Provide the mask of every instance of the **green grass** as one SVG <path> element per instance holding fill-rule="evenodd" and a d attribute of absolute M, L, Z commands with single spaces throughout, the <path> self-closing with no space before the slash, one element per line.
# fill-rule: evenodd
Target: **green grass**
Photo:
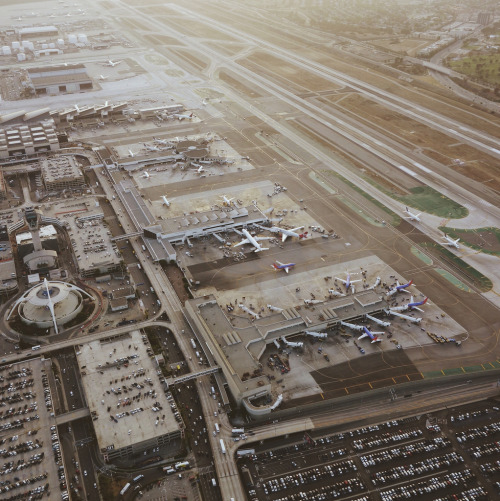
<path fill-rule="evenodd" d="M 458 219 L 466 217 L 469 213 L 467 209 L 451 199 L 432 188 L 427 186 L 422 186 L 409 189 L 412 194 L 405 196 L 400 196 L 390 195 L 394 198 L 405 204 L 414 208 L 440 217 L 452 219 Z"/>
<path fill-rule="evenodd" d="M 422 243 L 421 246 L 434 250 L 438 254 L 440 259 L 445 262 L 475 285 L 479 289 L 484 293 L 492 289 L 492 283 L 490 279 L 464 261 L 447 249 L 436 243 Z"/>
<path fill-rule="evenodd" d="M 449 61 L 450 68 L 467 76 L 478 79 L 496 86 L 500 84 L 500 54 L 495 54 L 475 54 L 456 60 Z"/>
<path fill-rule="evenodd" d="M 468 210 L 464 207 L 432 188 L 427 186 L 416 187 L 409 189 L 411 194 L 403 196 L 398 195 L 379 184 L 371 178 L 364 177 L 362 178 L 384 193 L 392 198 L 397 200 L 420 211 L 435 215 L 439 217 L 454 219 L 459 219 L 468 216 Z"/>
<path fill-rule="evenodd" d="M 496 237 L 498 242 L 500 243 L 500 229 L 495 227 L 488 227 L 472 229 L 460 229 L 444 227 L 442 226 L 438 228 L 449 236 L 454 239 L 460 238 L 462 243 L 467 246 L 483 253 L 488 254 L 500 256 L 500 251 L 496 250 L 489 250 L 467 240 L 467 235 L 473 233 L 475 234 L 480 233 L 484 233 L 488 232 L 493 233 Z"/>

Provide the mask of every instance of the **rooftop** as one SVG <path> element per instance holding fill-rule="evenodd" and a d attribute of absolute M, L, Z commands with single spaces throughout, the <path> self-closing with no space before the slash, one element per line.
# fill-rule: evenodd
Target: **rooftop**
<path fill-rule="evenodd" d="M 77 358 L 82 375 L 82 381 L 90 410 L 98 418 L 93 422 L 100 450 L 119 449 L 163 435 L 179 431 L 179 425 L 165 396 L 154 359 L 146 352 L 150 347 L 146 336 L 137 331 L 132 332 L 110 340 L 100 340 L 80 345 Z"/>

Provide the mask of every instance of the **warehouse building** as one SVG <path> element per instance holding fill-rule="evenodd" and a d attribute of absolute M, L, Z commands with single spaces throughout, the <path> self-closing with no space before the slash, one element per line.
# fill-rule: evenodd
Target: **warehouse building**
<path fill-rule="evenodd" d="M 93 87 L 92 81 L 87 72 L 84 64 L 73 64 L 75 65 L 61 66 L 31 68 L 27 71 L 32 85 L 37 95 L 49 94 L 54 95 L 67 92 L 78 92 L 84 90 L 91 90 Z"/>
<path fill-rule="evenodd" d="M 66 156 L 56 156 L 49 159 L 43 159 L 41 162 L 41 171 L 44 184 L 47 191 L 61 191 L 65 189 L 81 189 L 85 184 L 85 179 L 81 169 L 77 164 L 76 160 L 72 157 Z"/>
<path fill-rule="evenodd" d="M 5 158 L 27 155 L 33 155 L 39 152 L 50 151 L 57 151 L 60 147 L 58 138 L 54 128 L 52 120 L 32 125 L 25 125 L 0 129 L 0 159 Z"/>
<path fill-rule="evenodd" d="M 94 341 L 78 347 L 77 358 L 82 376 L 82 382 L 91 414 L 99 449 L 106 462 L 135 463 L 142 462 L 150 456 L 173 457 L 180 447 L 183 427 L 182 420 L 176 419 L 175 412 L 165 396 L 164 386 L 157 372 L 159 368 L 154 358 L 150 356 L 152 352 L 147 337 L 138 331 L 133 331 L 118 337 Z"/>

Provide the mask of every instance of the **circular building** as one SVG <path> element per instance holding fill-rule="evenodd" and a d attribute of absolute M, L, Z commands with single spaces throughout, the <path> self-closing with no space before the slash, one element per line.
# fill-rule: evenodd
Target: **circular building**
<path fill-rule="evenodd" d="M 20 319 L 26 324 L 35 326 L 39 328 L 47 328 L 54 327 L 56 334 L 59 330 L 59 327 L 72 320 L 82 311 L 84 295 L 92 299 L 94 298 L 82 289 L 69 283 L 57 281 L 45 281 L 36 285 L 24 293 L 14 304 L 7 318 L 8 321 L 17 306 Z"/>

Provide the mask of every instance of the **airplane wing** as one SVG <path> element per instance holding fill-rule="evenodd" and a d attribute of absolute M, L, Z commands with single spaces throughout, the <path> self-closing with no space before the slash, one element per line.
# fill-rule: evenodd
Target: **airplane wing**
<path fill-rule="evenodd" d="M 342 283 L 346 284 L 347 282 L 346 280 L 336 277 L 335 278 L 336 280 L 340 280 Z"/>
<path fill-rule="evenodd" d="M 272 237 L 260 237 L 256 236 L 258 237 L 254 237 L 254 240 L 258 242 L 258 241 L 267 240 L 268 240 Z"/>
<path fill-rule="evenodd" d="M 250 243 L 248 239 L 245 239 L 243 240 L 238 243 L 233 245 L 233 247 L 238 247 L 238 246 Z"/>
<path fill-rule="evenodd" d="M 358 340 L 360 340 L 364 338 L 368 337 L 368 334 L 364 333 L 358 337 Z"/>
<path fill-rule="evenodd" d="M 285 242 L 288 236 L 287 234 L 283 233 L 282 234 L 282 242 Z"/>
<path fill-rule="evenodd" d="M 287 274 L 289 273 L 289 271 L 290 267 L 285 267 L 284 269 Z"/>
<path fill-rule="evenodd" d="M 359 282 L 363 281 L 360 279 L 358 280 L 350 280 L 351 285 L 353 283 Z"/>

